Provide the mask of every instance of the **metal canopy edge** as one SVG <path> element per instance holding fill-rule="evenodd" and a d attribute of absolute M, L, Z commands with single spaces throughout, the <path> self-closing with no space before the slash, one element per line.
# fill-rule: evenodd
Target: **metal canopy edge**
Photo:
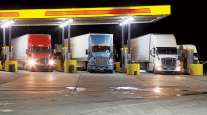
<path fill-rule="evenodd" d="M 123 19 L 123 17 L 128 16 L 133 16 L 135 20 L 134 21 L 133 23 L 149 23 L 157 21 L 171 14 L 171 6 L 169 5 L 156 5 L 154 6 L 139 6 L 117 7 L 109 7 L 87 8 L 75 8 L 53 9 L 32 9 L 10 10 L 0 10 L 0 25 L 5 20 L 14 20 L 15 22 L 16 23 L 12 26 L 53 26 L 58 25 L 68 18 L 73 18 L 75 22 L 71 25 L 84 25 L 105 24 L 119 24 Z"/>
<path fill-rule="evenodd" d="M 3 19 L 23 19 L 46 18 L 81 18 L 89 17 L 87 18 L 94 17 L 103 17 L 120 16 L 124 16 L 128 15 L 135 16 L 143 16 L 162 15 L 170 15 L 171 11 L 170 9 L 170 5 L 157 5 L 155 6 L 139 6 L 119 7 L 109 7 L 89 8 L 75 8 L 55 9 L 31 9 L 11 10 L 0 10 L 0 18 Z"/>

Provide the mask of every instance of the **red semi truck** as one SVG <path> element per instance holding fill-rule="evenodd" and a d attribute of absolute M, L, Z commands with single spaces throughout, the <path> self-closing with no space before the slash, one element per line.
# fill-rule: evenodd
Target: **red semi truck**
<path fill-rule="evenodd" d="M 13 58 L 17 60 L 19 64 L 19 68 L 25 69 L 31 71 L 53 71 L 54 65 L 55 63 L 52 57 L 51 42 L 51 36 L 47 34 L 27 34 L 25 35 L 24 35 L 14 39 L 12 39 L 11 43 L 13 47 Z"/>

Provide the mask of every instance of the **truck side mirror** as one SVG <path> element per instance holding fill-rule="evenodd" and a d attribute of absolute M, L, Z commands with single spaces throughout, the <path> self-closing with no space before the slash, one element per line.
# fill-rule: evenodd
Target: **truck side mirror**
<path fill-rule="evenodd" d="M 154 57 L 155 57 L 155 48 L 153 48 L 152 50 L 151 48 L 150 55 Z"/>
<path fill-rule="evenodd" d="M 88 55 L 88 49 L 86 49 L 86 55 Z"/>

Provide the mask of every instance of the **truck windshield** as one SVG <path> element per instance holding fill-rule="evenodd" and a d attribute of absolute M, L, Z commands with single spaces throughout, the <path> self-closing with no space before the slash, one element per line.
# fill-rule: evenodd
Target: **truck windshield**
<path fill-rule="evenodd" d="M 50 52 L 50 48 L 46 47 L 40 47 L 34 46 L 36 47 L 32 47 L 32 52 L 35 53 L 49 53 Z"/>
<path fill-rule="evenodd" d="M 171 55 L 177 54 L 177 48 L 173 47 L 157 47 L 157 54 L 173 54 Z"/>
<path fill-rule="evenodd" d="M 109 52 L 110 51 L 110 47 L 108 46 L 93 46 L 92 49 L 93 52 L 104 52 L 108 51 Z"/>
<path fill-rule="evenodd" d="M 91 35 L 91 43 L 94 44 L 100 44 L 111 45 L 113 43 L 112 39 L 110 35 L 104 35 L 100 34 L 102 35 Z"/>

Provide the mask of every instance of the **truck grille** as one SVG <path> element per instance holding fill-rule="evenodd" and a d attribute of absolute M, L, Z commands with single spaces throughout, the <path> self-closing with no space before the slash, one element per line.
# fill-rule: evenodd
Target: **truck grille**
<path fill-rule="evenodd" d="M 163 58 L 162 60 L 162 64 L 164 68 L 171 68 L 172 69 L 176 67 L 176 59 L 174 58 Z"/>
<path fill-rule="evenodd" d="M 107 63 L 107 58 L 103 57 L 97 57 L 96 60 L 96 64 L 101 65 L 106 65 Z"/>
<path fill-rule="evenodd" d="M 40 64 L 48 64 L 49 60 L 48 58 L 40 58 L 36 61 Z"/>

